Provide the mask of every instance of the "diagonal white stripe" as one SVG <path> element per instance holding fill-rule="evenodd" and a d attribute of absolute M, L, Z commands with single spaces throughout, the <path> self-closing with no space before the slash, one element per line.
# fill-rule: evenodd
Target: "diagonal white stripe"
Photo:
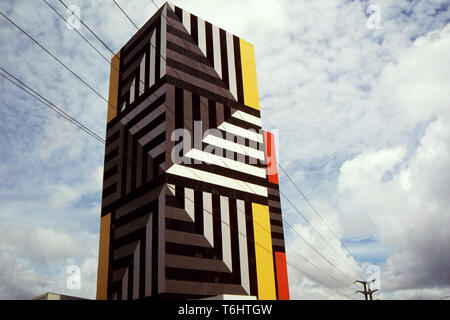
<path fill-rule="evenodd" d="M 232 114 L 232 117 L 242 120 L 247 122 L 261 127 L 262 125 L 262 123 L 261 118 L 257 117 L 241 111 L 237 111 Z"/>
<path fill-rule="evenodd" d="M 205 56 L 207 55 L 206 44 L 206 32 L 205 21 L 199 18 L 198 19 L 198 39 L 199 47 Z"/>
<path fill-rule="evenodd" d="M 236 100 L 237 98 L 237 85 L 236 78 L 235 59 L 234 50 L 233 35 L 227 32 L 226 34 L 227 46 L 227 51 L 229 74 L 229 85 L 231 94 L 233 95 Z"/>
<path fill-rule="evenodd" d="M 212 247 L 214 247 L 213 228 L 212 204 L 212 195 L 211 193 L 203 192 L 203 213 L 204 231 L 204 235 L 207 241 L 210 243 Z"/>
<path fill-rule="evenodd" d="M 156 55 L 156 36 L 154 31 L 151 37 L 150 54 L 150 73 L 149 77 L 150 81 L 149 85 L 150 87 L 154 85 L 155 83 L 155 75 Z"/>
<path fill-rule="evenodd" d="M 223 130 L 232 134 L 235 135 L 255 141 L 259 143 L 263 143 L 263 139 L 262 135 L 256 132 L 256 131 L 244 129 L 238 126 L 231 124 L 227 122 L 224 122 L 217 128 Z"/>
<path fill-rule="evenodd" d="M 202 140 L 202 141 L 208 144 L 227 150 L 245 155 L 261 160 L 265 160 L 265 156 L 263 151 L 258 150 L 248 147 L 229 141 L 222 138 L 219 138 L 213 135 L 209 135 Z"/>
<path fill-rule="evenodd" d="M 250 293 L 249 267 L 248 259 L 247 242 L 246 226 L 245 204 L 243 200 L 237 200 L 238 223 L 239 241 L 239 253 L 240 257 L 241 277 L 241 282 L 243 287 L 249 295 Z"/>
<path fill-rule="evenodd" d="M 218 27 L 213 25 L 212 29 L 213 33 L 213 42 L 214 62 L 214 68 L 221 79 L 222 77 L 222 64 L 221 59 L 220 38 L 220 31 Z"/>
<path fill-rule="evenodd" d="M 229 213 L 229 198 L 222 196 L 220 197 L 221 219 L 222 246 L 223 260 L 224 262 L 232 273 L 232 263 L 231 240 L 230 220 Z"/>
<path fill-rule="evenodd" d="M 189 158 L 203 162 L 208 164 L 212 164 L 226 168 L 249 174 L 255 176 L 263 178 L 267 177 L 266 176 L 266 168 L 260 168 L 237 161 L 223 157 L 203 151 L 196 149 L 191 149 L 185 156 Z"/>
<path fill-rule="evenodd" d="M 266 187 L 261 186 L 232 178 L 200 170 L 187 167 L 181 165 L 175 164 L 167 170 L 167 173 L 179 176 L 184 177 L 198 181 L 201 181 L 229 188 L 236 190 L 254 194 L 266 197 L 268 196 L 268 192 Z"/>
<path fill-rule="evenodd" d="M 240 154 L 261 160 L 264 160 L 264 152 L 235 143 L 212 135 L 207 135 L 202 141 L 217 147 L 234 152 L 240 153 Z"/>
<path fill-rule="evenodd" d="M 182 10 L 183 15 L 182 18 L 182 22 L 184 26 L 190 35 L 191 33 L 191 17 L 190 13 L 185 10 Z"/>

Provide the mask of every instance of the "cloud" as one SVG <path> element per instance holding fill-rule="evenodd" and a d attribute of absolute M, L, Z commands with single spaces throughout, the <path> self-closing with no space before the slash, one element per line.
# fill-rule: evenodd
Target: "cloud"
<path fill-rule="evenodd" d="M 364 153 L 345 163 L 341 169 L 338 188 L 340 202 L 342 210 L 349 214 L 343 221 L 351 221 L 350 217 L 360 216 L 366 218 L 366 223 L 359 222 L 356 227 L 352 224 L 346 224 L 347 232 L 376 235 L 388 249 L 389 254 L 387 261 L 383 266 L 383 285 L 386 291 L 395 291 L 393 297 L 402 297 L 401 290 L 414 290 L 405 292 L 404 298 L 412 297 L 436 298 L 450 288 L 450 260 L 447 254 L 450 250 L 450 235 L 448 229 L 450 222 L 450 200 L 448 196 L 448 188 L 450 181 L 448 170 L 450 163 L 450 136 L 448 111 L 444 111 L 428 128 L 413 156 L 396 168 L 405 154 L 404 148 L 396 148 Z M 383 179 L 389 171 L 391 179 Z M 430 296 L 429 292 L 436 292 L 434 297 Z M 420 288 L 424 288 L 424 292 L 420 293 Z"/>
<path fill-rule="evenodd" d="M 45 127 L 45 131 L 39 147 L 39 154 L 42 161 L 47 162 L 51 159 L 52 154 L 61 149 L 66 155 L 66 159 L 70 161 L 80 154 L 82 151 L 82 142 L 78 133 L 74 132 L 76 129 L 58 116 L 54 116 L 49 119 L 48 123 Z"/>
<path fill-rule="evenodd" d="M 7 170 L 8 169 L 6 165 L 2 164 L 0 166 L 0 178 L 4 175 Z"/>
<path fill-rule="evenodd" d="M 17 300 L 30 299 L 46 292 L 51 292 L 90 299 L 95 299 L 97 267 L 97 258 L 93 256 L 84 259 L 80 265 L 80 273 L 81 285 L 80 289 L 68 289 L 67 282 L 70 275 L 68 272 L 69 262 L 62 264 L 57 267 L 53 267 L 50 274 L 47 272 L 41 272 L 31 267 L 29 263 L 20 258 L 13 252 L 6 250 L 0 245 L 0 258 L 3 266 L 0 271 L 0 276 L 2 280 L 2 286 L 0 286 L 0 299 Z"/>
<path fill-rule="evenodd" d="M 2 262 L 2 268 L 0 268 L 0 277 L 2 280 L 2 286 L 0 286 L 0 297 L 3 299 L 26 299 L 45 292 L 46 280 L 44 277 L 33 272 L 33 270 L 28 268 L 14 253 L 5 249 L 3 245 L 0 245 L 0 259 Z"/>
<path fill-rule="evenodd" d="M 0 237 L 4 246 L 8 246 L 12 249 L 17 249 L 16 253 L 33 263 L 43 264 L 58 263 L 63 262 L 68 259 L 80 256 L 85 250 L 85 244 L 92 240 L 93 236 L 85 232 L 79 234 L 70 233 L 60 230 L 56 231 L 51 228 L 37 228 L 33 230 L 22 228 L 16 225 L 14 228 L 8 228 L 2 227 Z M 83 240 L 82 235 L 88 238 Z"/>
<path fill-rule="evenodd" d="M 96 248 L 98 237 L 86 232 L 70 232 L 60 230 L 56 231 L 50 228 L 38 228 L 34 230 L 23 229 L 17 226 L 7 228 L 0 227 L 0 260 L 2 264 L 0 275 L 2 282 L 0 289 L 0 299 L 28 299 L 48 291 L 88 298 L 93 298 L 95 294 L 97 258 L 97 252 Z M 82 286 L 80 290 L 72 290 L 67 287 L 67 280 L 70 274 L 67 273 L 67 267 L 74 264 L 80 266 Z"/>
<path fill-rule="evenodd" d="M 57 207 L 63 208 L 64 207 L 69 207 L 76 203 L 76 202 L 80 200 L 81 196 L 79 192 L 68 186 L 64 185 L 58 185 L 53 187 L 53 190 L 49 200 L 51 204 Z"/>
<path fill-rule="evenodd" d="M 423 288 L 421 289 L 399 290 L 395 291 L 390 299 L 407 300 L 444 300 L 448 296 L 449 290 L 443 290 L 438 288 L 434 288 L 426 289 Z"/>
<path fill-rule="evenodd" d="M 449 81 L 449 72 L 447 67 L 450 63 L 450 58 L 448 54 L 450 47 L 450 24 L 447 27 L 442 30 L 436 30 L 424 36 L 417 38 L 412 46 L 404 50 L 396 61 L 388 64 L 384 69 L 380 79 L 379 94 L 384 96 L 386 102 L 386 106 L 393 106 L 394 108 L 391 112 L 404 121 L 408 125 L 414 127 L 417 123 L 429 120 L 446 112 L 450 103 L 443 93 L 446 89 Z"/>
<path fill-rule="evenodd" d="M 98 190 L 102 190 L 103 186 L 103 178 L 104 168 L 103 166 L 99 166 L 96 170 L 94 174 L 95 184 L 95 188 Z"/>
<path fill-rule="evenodd" d="M 350 237 L 360 237 L 369 234 L 369 235 L 378 236 L 378 230 L 374 230 L 375 226 L 371 217 L 378 214 L 380 210 L 385 209 L 385 202 L 395 196 L 394 190 L 396 186 L 392 183 L 383 183 L 383 178 L 388 173 L 394 171 L 394 167 L 402 160 L 405 153 L 404 148 L 387 149 L 376 152 L 367 151 L 344 163 L 341 168 L 337 190 L 339 195 L 341 210 L 347 214 L 345 221 L 352 222 L 347 224 L 346 235 Z M 389 217 L 394 220 L 393 223 L 398 222 L 399 215 L 392 214 Z M 402 201 L 390 209 L 393 211 L 399 209 L 398 206 L 402 206 L 404 202 Z M 380 198 L 380 192 L 387 198 Z"/>
<path fill-rule="evenodd" d="M 304 271 L 300 272 L 288 265 L 288 271 L 290 276 L 289 280 L 290 288 L 290 294 L 292 299 L 303 300 L 345 300 L 350 299 L 347 297 L 355 298 L 354 293 L 348 290 L 343 292 L 338 289 L 335 289 L 333 285 L 329 287 L 325 286 L 316 280 L 312 280 L 309 276 L 305 276 Z M 324 276 L 318 276 L 320 277 L 315 279 L 322 279 Z"/>

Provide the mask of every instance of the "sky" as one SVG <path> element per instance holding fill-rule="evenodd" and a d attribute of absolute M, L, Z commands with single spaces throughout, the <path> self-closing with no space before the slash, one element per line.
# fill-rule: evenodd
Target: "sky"
<path fill-rule="evenodd" d="M 280 170 L 280 188 L 290 201 L 282 198 L 283 215 L 294 230 L 285 229 L 291 299 L 362 299 L 352 281 L 377 277 L 375 299 L 439 299 L 450 295 L 450 21 L 450 1 L 430 0 L 413 1 L 275 0 L 256 1 L 218 0 L 172 0 L 175 4 L 228 31 L 255 44 L 263 127 L 279 132 L 279 162 L 314 207 L 309 204 Z M 0 77 L 0 295 L 0 299 L 27 299 L 48 291 L 95 299 L 104 146 Z M 105 137 L 106 103 L 2 17 L 0 17 L 0 65 L 101 136 Z M 110 66 L 41 0 L 0 1 L 0 10 L 33 36 L 102 95 L 107 98 Z M 133 26 L 110 0 L 66 0 L 66 4 L 76 6 L 84 22 L 115 51 L 119 50 L 136 31 Z M 151 0 L 117 1 L 140 28 L 157 10 Z M 81 288 L 70 289 L 68 268 L 71 264 L 80 267 Z M 83 29 L 79 29 L 109 60 L 111 53 Z M 71 16 L 57 0 L 47 0 L 67 19 Z M 158 7 L 165 2 L 156 0 Z"/>

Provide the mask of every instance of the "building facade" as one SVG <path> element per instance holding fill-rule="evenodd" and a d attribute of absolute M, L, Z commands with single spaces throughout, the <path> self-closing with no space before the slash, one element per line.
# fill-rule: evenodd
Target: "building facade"
<path fill-rule="evenodd" d="M 167 2 L 132 38 L 112 59 L 104 167 L 97 292 L 97 299 L 198 299 L 221 295 L 238 295 L 253 296 L 259 299 L 289 299 L 289 292 L 274 137 L 270 132 L 262 131 L 254 49 L 253 45 Z"/>

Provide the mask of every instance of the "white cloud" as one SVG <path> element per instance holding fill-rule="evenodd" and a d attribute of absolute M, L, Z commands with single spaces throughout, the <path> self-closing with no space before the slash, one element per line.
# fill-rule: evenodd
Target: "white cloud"
<path fill-rule="evenodd" d="M 394 171 L 394 167 L 403 154 L 401 149 L 384 150 L 361 155 L 343 165 L 339 179 L 338 193 L 342 210 L 350 215 L 342 218 L 347 233 L 352 235 L 371 234 L 377 236 L 388 250 L 388 260 L 383 266 L 384 290 L 414 289 L 417 297 L 430 298 L 426 291 L 432 289 L 441 293 L 450 288 L 450 261 L 448 257 L 450 238 L 448 231 L 450 223 L 448 189 L 450 182 L 450 176 L 447 169 L 450 164 L 450 130 L 443 120 L 440 119 L 430 125 L 415 154 L 398 172 L 393 174 L 393 180 L 383 181 L 383 177 L 386 171 Z M 393 297 L 402 298 L 401 292 L 395 292 Z M 364 217 L 359 221 L 355 225 L 355 217 Z M 406 291 L 403 298 L 412 297 Z M 426 289 L 422 295 L 420 292 L 420 287 Z"/>
<path fill-rule="evenodd" d="M 99 166 L 96 170 L 94 174 L 95 180 L 95 186 L 96 190 L 102 190 L 103 186 L 103 178 L 104 168 L 103 166 Z"/>
<path fill-rule="evenodd" d="M 315 279 L 321 279 L 326 278 L 322 275 L 320 275 L 314 279 L 310 278 L 312 272 L 309 271 L 308 275 L 306 275 L 304 270 L 299 271 L 289 266 L 288 266 L 290 290 L 291 299 L 304 300 L 326 300 L 330 299 L 335 300 L 345 300 L 350 299 L 347 297 L 358 298 L 351 291 L 347 290 L 336 289 L 335 284 L 328 287 L 321 284 Z"/>
<path fill-rule="evenodd" d="M 386 173 L 393 172 L 395 165 L 399 164 L 405 153 L 404 148 L 400 148 L 382 150 L 377 152 L 366 152 L 349 161 L 344 162 L 340 170 L 339 182 L 337 189 L 339 197 L 341 210 L 346 214 L 344 220 L 350 222 L 345 225 L 346 229 L 346 235 L 350 237 L 360 237 L 365 235 L 378 236 L 381 231 L 376 229 L 372 217 L 378 215 L 381 210 L 386 208 L 385 203 L 397 195 L 395 192 L 397 185 L 391 182 L 383 183 L 383 177 L 385 177 Z M 390 209 L 392 214 L 387 217 L 398 222 L 399 217 L 394 212 L 404 205 L 404 201 L 399 202 L 391 201 L 395 206 Z M 381 192 L 383 197 L 379 196 Z"/>
<path fill-rule="evenodd" d="M 2 263 L 2 268 L 0 268 L 0 277 L 2 280 L 2 286 L 0 286 L 0 295 L 1 299 L 27 299 L 42 293 L 45 292 L 45 288 L 47 284 L 45 277 L 37 274 L 28 266 L 23 263 L 22 259 L 18 258 L 16 254 L 6 249 L 4 245 L 0 245 L 0 260 Z"/>
<path fill-rule="evenodd" d="M 0 299 L 28 299 L 48 291 L 65 294 L 88 298 L 94 298 L 95 294 L 97 268 L 97 246 L 98 236 L 84 232 L 56 231 L 50 228 L 39 228 L 31 231 L 17 226 L 10 228 L 0 227 L 0 260 L 3 266 L 0 275 L 2 282 L 0 289 Z M 66 285 L 68 276 L 67 267 L 72 264 L 79 265 L 81 272 L 81 279 L 82 283 L 81 290 L 70 290 Z"/>
<path fill-rule="evenodd" d="M 51 229 L 40 228 L 35 231 L 30 240 L 31 243 L 34 243 L 33 247 L 33 252 L 43 252 L 45 256 L 47 256 L 50 261 L 57 261 L 71 255 L 78 256 L 81 250 L 80 244 L 66 234 L 57 232 Z"/>
<path fill-rule="evenodd" d="M 92 239 L 92 235 L 85 232 L 78 234 L 70 233 L 59 230 L 58 232 L 51 228 L 38 228 L 34 230 L 26 229 L 15 224 L 14 228 L 8 228 L 2 227 L 0 235 L 3 245 L 8 246 L 12 249 L 17 249 L 16 253 L 31 262 L 40 264 L 59 263 L 71 258 L 75 258 L 81 255 L 85 249 L 83 246 Z"/>
<path fill-rule="evenodd" d="M 380 79 L 379 94 L 384 96 L 386 107 L 395 107 L 391 112 L 400 118 L 404 118 L 408 125 L 414 127 L 417 123 L 429 120 L 435 117 L 447 112 L 449 105 L 448 97 L 443 93 L 448 90 L 450 57 L 448 53 L 450 50 L 450 24 L 442 30 L 437 30 L 416 39 L 413 45 L 402 52 L 396 62 L 388 64 L 384 69 Z"/>
<path fill-rule="evenodd" d="M 49 200 L 52 205 L 59 208 L 70 207 L 80 200 L 81 196 L 80 192 L 76 191 L 72 187 L 65 185 L 57 185 L 52 188 L 52 192 Z"/>
<path fill-rule="evenodd" d="M 1 164 L 0 167 L 0 178 L 4 175 L 7 169 L 7 166 L 3 164 Z"/>
<path fill-rule="evenodd" d="M 52 115 L 49 119 L 48 124 L 46 125 L 43 137 L 39 147 L 39 153 L 41 158 L 44 162 L 48 162 L 54 152 L 61 150 L 66 156 L 66 160 L 70 161 L 79 155 L 82 151 L 83 145 L 78 132 L 74 132 L 76 129 L 65 121 L 62 120 L 61 117 Z"/>
<path fill-rule="evenodd" d="M 389 250 L 389 258 L 383 266 L 384 290 L 413 290 L 404 292 L 404 298 L 412 297 L 435 298 L 450 288 L 450 261 L 447 254 L 450 250 L 450 235 L 448 231 L 450 224 L 450 201 L 448 197 L 450 154 L 450 118 L 447 110 L 441 110 L 437 119 L 429 125 L 413 156 L 396 170 L 396 166 L 402 159 L 405 153 L 402 148 L 384 149 L 377 152 L 364 153 L 345 163 L 341 169 L 338 188 L 341 209 L 353 216 L 365 217 L 366 223 L 360 223 L 355 227 L 353 223 L 346 224 L 346 228 L 352 232 L 360 231 L 364 234 L 370 233 L 377 236 Z M 382 180 L 386 172 L 391 172 L 392 180 Z M 403 291 L 393 292 L 393 297 L 401 298 Z M 371 227 L 361 230 L 362 225 Z M 350 221 L 348 216 L 342 221 Z M 429 292 L 437 292 L 433 297 Z M 422 101 L 418 100 L 419 108 Z M 419 292 L 422 287 L 424 292 Z"/>
<path fill-rule="evenodd" d="M 0 270 L 0 276 L 2 280 L 2 286 L 0 286 L 0 299 L 30 299 L 46 292 L 51 292 L 90 299 L 95 299 L 97 268 L 97 259 L 95 255 L 85 258 L 79 265 L 81 273 L 81 289 L 69 289 L 67 285 L 67 281 L 70 275 L 67 271 L 69 264 L 68 262 L 51 268 L 52 273 L 42 272 L 32 268 L 26 260 L 17 257 L 16 253 L 6 250 L 0 245 L 0 256 L 3 266 Z"/>

